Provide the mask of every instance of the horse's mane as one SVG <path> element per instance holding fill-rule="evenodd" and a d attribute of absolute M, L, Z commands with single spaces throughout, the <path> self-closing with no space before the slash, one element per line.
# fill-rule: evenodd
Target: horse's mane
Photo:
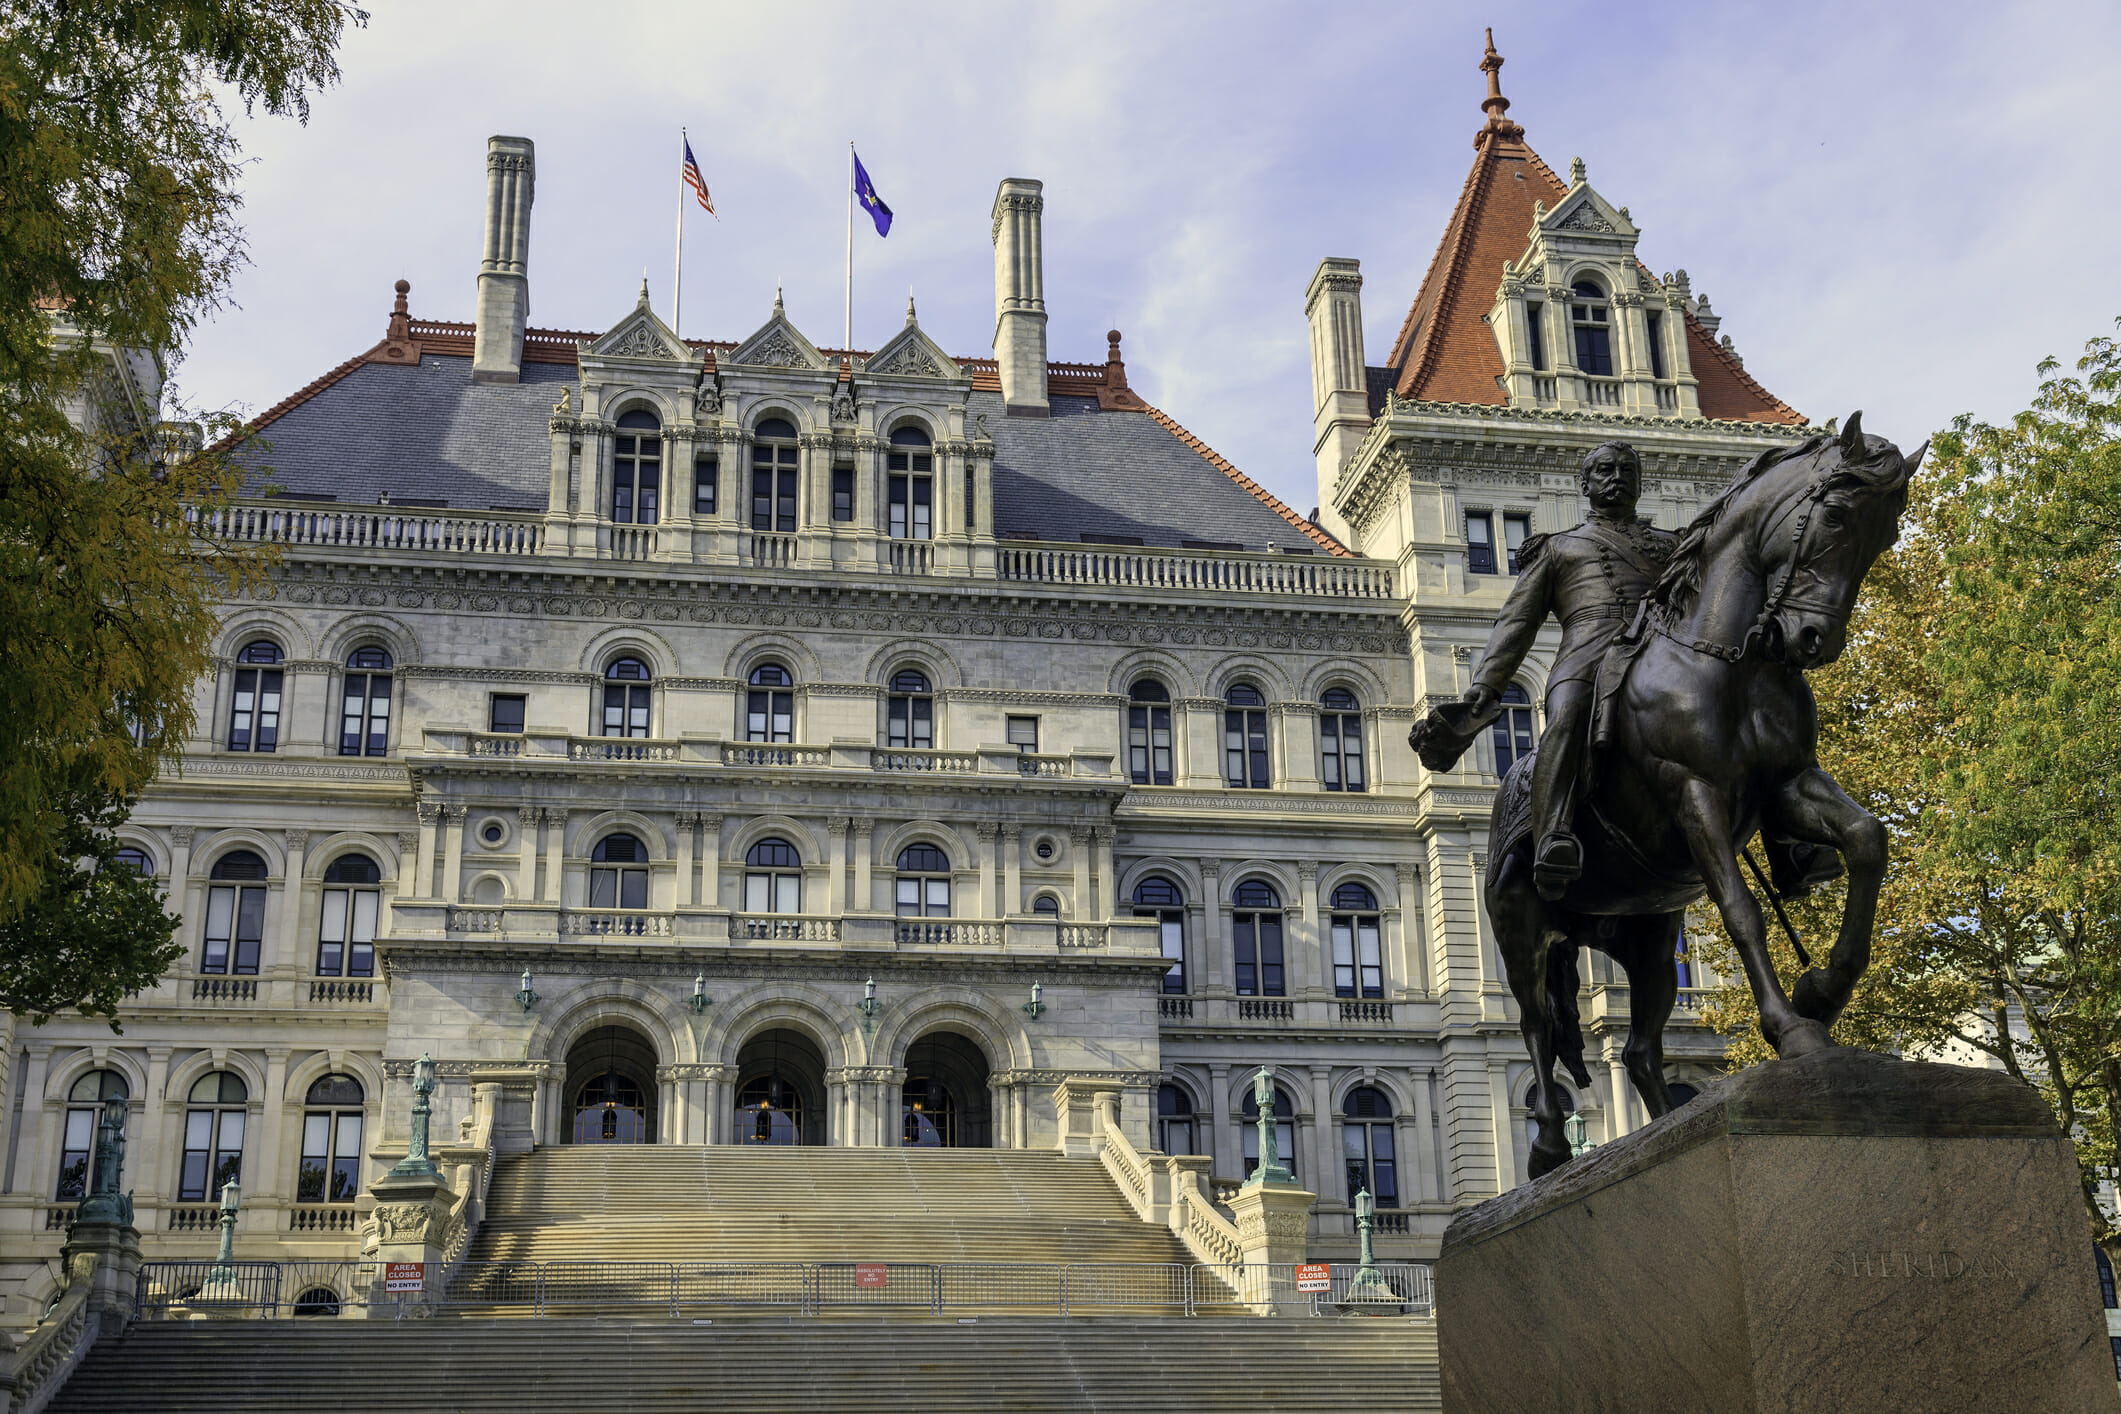
<path fill-rule="evenodd" d="M 1706 563 L 1709 536 L 1732 501 L 1766 472 L 1786 460 L 1814 453 L 1833 438 L 1822 432 L 1794 446 L 1769 448 L 1745 464 L 1725 489 L 1707 505 L 1682 532 L 1680 542 L 1650 594 L 1651 601 L 1672 613 L 1684 612 L 1693 603 Z"/>

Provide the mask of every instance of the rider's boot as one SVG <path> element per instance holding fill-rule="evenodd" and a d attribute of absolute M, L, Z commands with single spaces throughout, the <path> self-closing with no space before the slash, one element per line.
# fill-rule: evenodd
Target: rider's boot
<path fill-rule="evenodd" d="M 1559 900 L 1568 884 L 1581 877 L 1583 870 L 1581 845 L 1572 835 L 1558 831 L 1545 836 L 1539 841 L 1534 860 L 1534 884 L 1541 897 L 1549 902 Z"/>

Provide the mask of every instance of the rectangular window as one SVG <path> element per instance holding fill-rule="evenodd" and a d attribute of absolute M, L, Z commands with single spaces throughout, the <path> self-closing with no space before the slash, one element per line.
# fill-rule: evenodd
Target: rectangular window
<path fill-rule="evenodd" d="M 235 672 L 235 688 L 228 745 L 230 750 L 270 752 L 276 749 L 283 674 L 281 669 L 242 668 Z"/>
<path fill-rule="evenodd" d="M 931 477 L 893 475 L 889 482 L 889 533 L 893 538 L 932 539 L 932 501 L 933 481 Z"/>
<path fill-rule="evenodd" d="M 1334 962 L 1335 996 L 1378 998 L 1383 997 L 1379 921 L 1376 915 L 1332 915 L 1331 940 Z"/>
<path fill-rule="evenodd" d="M 928 750 L 933 748 L 932 698 L 924 695 L 893 695 L 887 701 L 887 745 L 892 748 Z"/>
<path fill-rule="evenodd" d="M 718 459 L 714 457 L 700 457 L 695 462 L 695 496 L 694 511 L 696 515 L 712 515 L 716 513 L 718 498 Z"/>
<path fill-rule="evenodd" d="M 796 528 L 796 451 L 792 448 L 782 448 L 774 464 L 768 464 L 763 457 L 754 467 L 751 525 L 754 530 L 792 533 Z"/>
<path fill-rule="evenodd" d="M 785 691 L 753 690 L 748 693 L 746 735 L 746 741 L 792 743 L 792 693 Z"/>
<path fill-rule="evenodd" d="M 1028 752 L 1036 752 L 1038 748 L 1039 720 L 1038 716 L 1018 716 L 1012 715 L 1005 718 L 1006 741 Z"/>
<path fill-rule="evenodd" d="M 1527 328 L 1529 347 L 1529 360 L 1533 369 L 1538 372 L 1548 372 L 1543 326 L 1544 308 L 1542 303 L 1533 302 L 1526 305 Z"/>
<path fill-rule="evenodd" d="M 386 754 L 392 678 L 388 673 L 349 673 L 344 680 L 340 755 L 380 755 Z"/>
<path fill-rule="evenodd" d="M 854 520 L 855 472 L 852 467 L 836 467 L 832 474 L 832 519 L 837 522 L 850 522 Z"/>
<path fill-rule="evenodd" d="M 1519 555 L 1524 542 L 1529 537 L 1529 515 L 1520 513 L 1506 513 L 1502 516 L 1504 532 L 1504 547 L 1506 552 L 1508 573 L 1514 575 L 1519 573 Z"/>
<path fill-rule="evenodd" d="M 260 887 L 215 886 L 209 889 L 207 916 L 200 971 L 207 973 L 257 975 L 267 891 Z"/>
<path fill-rule="evenodd" d="M 1239 913 L 1232 916 L 1236 990 L 1240 996 L 1285 996 L 1285 978 L 1282 915 L 1278 913 Z"/>
<path fill-rule="evenodd" d="M 1497 572 L 1492 521 L 1490 512 L 1469 512 L 1466 519 L 1466 537 L 1468 549 L 1468 568 L 1471 573 L 1492 575 Z"/>
<path fill-rule="evenodd" d="M 1162 991 L 1167 994 L 1183 994 L 1186 990 L 1182 914 L 1174 910 L 1162 912 L 1160 924 L 1161 953 L 1169 964 L 1163 980 Z"/>
<path fill-rule="evenodd" d="M 1610 330 L 1603 322 L 1604 313 L 1602 306 L 1591 306 L 1596 312 L 1595 316 L 1580 315 L 1574 329 L 1577 365 L 1585 374 L 1608 378 L 1612 373 Z M 1595 317 L 1599 323 L 1580 322 L 1586 317 Z M 1579 311 L 1586 307 L 1578 306 Z"/>
<path fill-rule="evenodd" d="M 520 734 L 525 731 L 526 708 L 526 696 L 517 694 L 496 694 L 490 697 L 489 731 L 498 734 Z"/>
<path fill-rule="evenodd" d="M 64 1128 L 59 1182 L 55 1196 L 61 1200 L 77 1200 L 86 1196 L 88 1173 L 100 1111 L 90 1108 L 77 1108 L 67 1111 Z"/>
<path fill-rule="evenodd" d="M 1271 784 L 1265 711 L 1261 710 L 1228 709 L 1225 714 L 1226 780 L 1232 788 L 1266 789 Z"/>
<path fill-rule="evenodd" d="M 1322 754 L 1322 783 L 1328 791 L 1363 792 L 1365 788 L 1361 718 L 1359 713 L 1326 711 L 1319 716 Z"/>
<path fill-rule="evenodd" d="M 178 1200 L 194 1202 L 211 1201 L 228 1182 L 241 1182 L 241 1163 L 246 1113 L 241 1110 L 200 1110 L 187 1111 Z"/>
<path fill-rule="evenodd" d="M 1129 758 L 1131 779 L 1136 784 L 1172 784 L 1172 743 L 1171 714 L 1169 706 L 1136 703 L 1129 708 Z"/>
<path fill-rule="evenodd" d="M 1295 1126 L 1293 1120 L 1277 1119 L 1274 1125 L 1279 1161 L 1294 1176 L 1299 1168 L 1295 1147 Z M 1242 1146 L 1245 1168 L 1248 1176 L 1259 1167 L 1258 1136 L 1256 1116 L 1248 1116 L 1241 1122 Z"/>
<path fill-rule="evenodd" d="M 374 973 L 374 940 L 379 911 L 379 892 L 372 890 L 327 889 L 322 894 L 317 973 L 321 976 L 373 977 Z"/>
<path fill-rule="evenodd" d="M 975 531 L 977 527 L 976 502 L 976 480 L 974 472 L 968 468 L 965 474 L 965 528 L 968 532 Z"/>
<path fill-rule="evenodd" d="M 643 869 L 593 868 L 590 872 L 588 906 L 592 908 L 646 909 L 647 905 L 648 873 Z"/>
<path fill-rule="evenodd" d="M 1646 315 L 1646 328 L 1652 374 L 1654 378 L 1661 380 L 1667 377 L 1662 335 L 1662 314 L 1649 311 Z"/>

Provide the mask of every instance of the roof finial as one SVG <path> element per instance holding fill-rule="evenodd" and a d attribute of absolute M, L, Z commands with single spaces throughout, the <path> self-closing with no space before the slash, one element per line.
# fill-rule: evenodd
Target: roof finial
<path fill-rule="evenodd" d="M 645 308 L 649 305 L 649 298 L 648 277 L 644 269 L 638 299 L 639 306 Z"/>
<path fill-rule="evenodd" d="M 1492 27 L 1488 27 L 1485 54 L 1479 67 L 1488 77 L 1488 94 L 1481 105 L 1488 114 L 1487 122 L 1474 141 L 1477 148 L 1491 133 L 1509 140 L 1521 140 L 1525 134 L 1522 126 L 1507 121 L 1506 114 L 1511 102 L 1500 91 L 1499 74 L 1505 60 L 1494 48 Z"/>
<path fill-rule="evenodd" d="M 394 341 L 403 341 L 409 338 L 409 326 L 408 297 L 410 286 L 408 280 L 400 279 L 395 282 L 395 299 L 392 313 L 388 325 L 387 339 Z"/>
<path fill-rule="evenodd" d="M 1587 180 L 1587 168 L 1583 158 L 1579 156 L 1571 158 L 1570 169 L 1570 183 L 1572 187 L 1584 184 Z"/>
<path fill-rule="evenodd" d="M 909 285 L 909 295 L 906 316 L 906 325 L 911 326 L 917 323 L 913 290 Z"/>
<path fill-rule="evenodd" d="M 773 311 L 776 316 L 785 316 L 781 285 L 777 282 Z"/>

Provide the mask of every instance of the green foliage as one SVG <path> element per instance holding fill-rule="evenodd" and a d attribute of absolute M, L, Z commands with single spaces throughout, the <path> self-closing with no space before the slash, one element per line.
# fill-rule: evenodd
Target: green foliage
<path fill-rule="evenodd" d="M 305 118 L 308 92 L 337 79 L 333 52 L 344 25 L 366 17 L 335 0 L 0 0 L 0 922 L 45 905 L 69 875 L 82 798 L 132 799 L 192 729 L 192 687 L 207 670 L 219 579 L 259 573 L 255 556 L 203 556 L 186 528 L 185 507 L 225 502 L 240 482 L 232 445 L 175 464 L 162 453 L 156 425 L 166 359 L 220 302 L 241 256 L 239 154 L 222 99 Z M 208 435 L 234 432 L 233 418 L 203 418 Z"/>
<path fill-rule="evenodd" d="M 1988 1057 L 2039 1089 L 2078 1146 L 2088 1211 L 2101 1242 L 2121 1264 L 2121 1223 L 2096 1202 L 2095 1184 L 2121 1180 L 2121 869 L 2121 624 L 2121 344 L 2095 338 L 2070 377 L 2049 360 L 2034 405 L 2001 427 L 1961 417 L 1936 441 L 1930 470 L 1916 484 L 1901 544 L 1872 571 L 1841 663 L 1813 679 L 1821 711 L 1821 763 L 1891 830 L 1891 860 L 1881 903 L 1873 966 L 1836 1030 L 1840 1041 L 1946 1059 Z M 1737 1064 L 1766 1057 L 1743 983 L 1727 987 L 1710 1009 L 1710 1022 L 1733 1034 Z M 1799 929 L 1823 947 L 1839 917 L 1840 889 L 1792 908 Z M 1705 919 L 1720 972 L 1739 975 L 1721 932 Z M 1786 943 L 1776 938 L 1777 963 L 1787 983 L 1798 971 Z"/>
<path fill-rule="evenodd" d="M 41 1019 L 66 1011 L 109 1017 L 115 1031 L 117 1007 L 129 993 L 152 985 L 184 949 L 172 939 L 180 920 L 165 911 L 159 886 L 115 858 L 121 844 L 114 832 L 129 811 L 129 803 L 114 795 L 91 789 L 66 792 L 56 811 L 63 821 L 55 854 L 42 871 L 39 891 L 0 926 L 0 1006 Z"/>

